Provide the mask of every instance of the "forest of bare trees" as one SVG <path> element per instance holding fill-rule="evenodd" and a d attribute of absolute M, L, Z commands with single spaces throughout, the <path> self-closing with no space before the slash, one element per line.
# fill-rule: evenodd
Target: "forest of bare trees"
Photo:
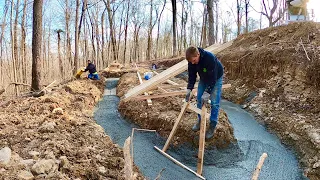
<path fill-rule="evenodd" d="M 250 0 L 232 0 L 233 6 L 226 9 L 221 8 L 219 0 L 196 1 L 190 0 L 152 0 L 148 1 L 136 0 L 63 0 L 42 1 L 20 0 L 5 0 L 1 11 L 0 48 L 0 89 L 5 89 L 6 93 L 18 95 L 24 91 L 37 90 L 55 80 L 61 82 L 71 79 L 79 68 L 86 66 L 86 60 L 91 58 L 99 70 L 106 68 L 110 62 L 117 61 L 123 64 L 127 64 L 155 59 L 172 57 L 183 55 L 184 49 L 190 45 L 206 47 L 215 43 L 223 43 L 239 35 L 259 28 L 260 22 L 247 15 L 251 12 L 256 11 L 267 18 L 270 26 L 276 25 L 284 16 L 285 9 L 284 0 L 261 0 L 261 8 L 253 8 L 250 4 Z"/>

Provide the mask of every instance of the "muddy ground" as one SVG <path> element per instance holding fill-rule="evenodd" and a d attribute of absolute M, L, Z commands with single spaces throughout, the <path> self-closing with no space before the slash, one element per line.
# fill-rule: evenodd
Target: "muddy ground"
<path fill-rule="evenodd" d="M 225 67 L 225 83 L 231 83 L 233 87 L 224 90 L 223 97 L 231 101 L 243 105 L 243 107 L 254 114 L 261 124 L 264 124 L 270 131 L 275 133 L 283 142 L 293 148 L 297 154 L 306 176 L 312 180 L 320 180 L 320 79 L 320 24 L 312 22 L 303 22 L 259 30 L 246 34 L 240 35 L 234 42 L 232 46 L 221 52 L 217 55 Z M 167 63 L 162 62 L 162 64 L 171 64 Z M 178 62 L 175 58 L 173 61 Z"/>
<path fill-rule="evenodd" d="M 155 99 L 152 100 L 152 106 L 148 106 L 146 100 L 142 101 L 130 100 L 132 101 L 126 102 L 120 101 L 119 108 L 120 113 L 126 118 L 129 119 L 143 128 L 156 130 L 161 135 L 166 138 L 169 136 L 175 121 L 179 114 L 183 103 L 184 95 L 180 96 L 170 97 Z M 207 140 L 206 145 L 209 146 L 215 145 L 219 148 L 227 147 L 232 142 L 236 141 L 233 134 L 233 129 L 225 113 L 222 109 L 219 116 L 219 122 L 213 139 Z M 198 133 L 193 132 L 191 129 L 197 119 L 197 115 L 193 112 L 187 111 L 183 117 L 180 125 L 173 140 L 173 144 L 176 145 L 183 143 L 190 142 L 196 145 L 198 142 Z M 118 83 L 117 90 L 117 94 L 120 98 L 131 88 L 139 84 L 138 78 L 136 73 L 129 73 L 122 76 Z M 183 80 L 174 78 L 172 80 L 180 84 L 187 83 Z M 158 93 L 155 89 L 152 93 Z"/>
<path fill-rule="evenodd" d="M 112 142 L 101 126 L 97 125 L 93 119 L 93 108 L 100 99 L 104 86 L 104 81 L 78 80 L 70 82 L 39 98 L 29 97 L 21 98 L 17 98 L 7 101 L 2 101 L 0 111 L 0 149 L 4 152 L 12 152 L 10 161 L 0 162 L 0 179 L 124 179 L 123 174 L 124 160 L 122 148 Z M 135 173 L 139 174 L 138 179 L 143 179 L 137 168 L 135 168 Z"/>

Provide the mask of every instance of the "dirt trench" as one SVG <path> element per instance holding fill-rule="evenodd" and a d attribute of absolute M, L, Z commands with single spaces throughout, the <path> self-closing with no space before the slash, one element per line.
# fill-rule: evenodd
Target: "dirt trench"
<path fill-rule="evenodd" d="M 109 137 L 104 131 L 93 119 L 93 108 L 100 99 L 104 88 L 104 81 L 78 80 L 70 82 L 39 98 L 28 97 L 24 98 L 18 98 L 7 101 L 2 101 L 0 111 L 0 149 L 7 147 L 11 149 L 11 157 L 9 162 L 0 164 L 0 179 L 26 179 L 30 178 L 39 179 L 124 179 L 123 171 L 124 163 L 124 159 L 122 150 L 118 145 L 113 143 Z M 135 173 L 139 180 L 144 178 L 135 166 Z"/>

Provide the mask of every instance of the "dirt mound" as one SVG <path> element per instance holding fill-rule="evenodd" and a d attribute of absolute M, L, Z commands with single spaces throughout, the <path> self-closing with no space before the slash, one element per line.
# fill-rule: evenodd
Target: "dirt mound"
<path fill-rule="evenodd" d="M 127 102 L 120 101 L 119 108 L 120 113 L 127 118 L 144 128 L 157 130 L 163 137 L 168 137 L 171 131 L 175 121 L 179 114 L 181 109 L 182 103 L 184 96 L 178 97 L 171 97 L 155 99 L 152 100 L 152 106 L 148 107 L 146 101 L 134 101 L 134 100 Z M 224 111 L 220 110 L 219 122 L 213 139 L 206 142 L 207 146 L 215 145 L 220 148 L 228 146 L 232 142 L 236 141 L 233 134 L 233 129 Z M 173 144 L 176 145 L 181 143 L 190 142 L 197 144 L 198 142 L 198 133 L 193 132 L 191 128 L 196 121 L 197 117 L 195 113 L 186 111 L 188 112 L 183 116 L 183 119 L 179 127 L 173 140 Z M 118 84 L 117 91 L 117 95 L 120 97 L 124 95 L 128 90 L 135 86 L 139 84 L 136 74 L 130 73 L 122 76 Z"/>
<path fill-rule="evenodd" d="M 258 80 L 262 80 L 268 78 L 273 77 L 279 73 L 282 73 L 291 70 L 294 76 L 298 76 L 297 78 L 312 86 L 319 87 L 320 83 L 320 76 L 319 71 L 320 65 L 319 61 L 320 29 L 320 23 L 305 22 L 303 23 L 292 23 L 286 26 L 275 27 L 257 31 L 239 36 L 234 42 L 232 46 L 218 54 L 219 59 L 221 60 L 226 68 L 228 78 L 235 79 L 240 76 L 242 78 L 253 78 Z"/>
<path fill-rule="evenodd" d="M 100 72 L 101 75 L 107 78 L 118 78 L 122 76 L 123 74 L 136 72 L 136 69 L 132 68 L 123 68 L 115 70 L 110 69 L 112 70 L 106 68 L 106 69 Z"/>
<path fill-rule="evenodd" d="M 152 60 L 145 62 L 139 63 L 139 65 L 143 65 L 151 68 L 151 65 L 154 64 L 158 67 L 156 68 L 167 68 L 172 66 L 176 64 L 185 59 L 185 57 L 181 56 L 183 57 L 176 57 L 168 59 L 160 59 Z"/>
<path fill-rule="evenodd" d="M 239 36 L 234 42 L 232 46 L 217 55 L 225 67 L 227 83 L 232 83 L 232 88 L 224 90 L 224 97 L 230 100 L 242 104 L 248 109 L 255 113 L 262 123 L 266 124 L 269 129 L 274 132 L 286 143 L 293 146 L 298 153 L 300 161 L 305 170 L 305 174 L 311 179 L 320 179 L 320 96 L 319 92 L 320 78 L 319 69 L 320 71 L 320 23 L 304 22 L 302 23 L 294 23 L 284 26 L 275 27 L 257 31 Z"/>
<path fill-rule="evenodd" d="M 112 142 L 110 138 L 104 132 L 103 128 L 95 123 L 93 119 L 93 109 L 96 103 L 100 98 L 102 94 L 96 84 L 101 87 L 103 81 L 79 80 L 71 82 L 60 88 L 44 96 L 37 98 L 32 97 L 15 99 L 8 102 L 0 109 L 0 150 L 9 148 L 12 152 L 10 161 L 5 163 L 0 163 L 0 179 L 26 179 L 30 178 L 39 179 L 74 179 L 78 178 L 85 179 L 124 179 L 123 174 L 124 161 L 122 149 Z"/>

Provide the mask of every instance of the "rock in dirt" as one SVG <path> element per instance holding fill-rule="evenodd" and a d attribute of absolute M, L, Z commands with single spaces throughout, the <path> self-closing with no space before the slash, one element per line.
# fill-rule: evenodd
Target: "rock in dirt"
<path fill-rule="evenodd" d="M 10 162 L 11 154 L 11 149 L 9 147 L 5 147 L 1 149 L 0 152 L 0 164 L 6 164 Z"/>
<path fill-rule="evenodd" d="M 33 159 L 25 159 L 27 160 L 22 159 L 20 162 L 20 164 L 22 164 L 26 166 L 33 165 L 33 163 L 36 161 Z"/>
<path fill-rule="evenodd" d="M 37 175 L 42 174 L 46 174 L 50 172 L 54 167 L 55 165 L 55 161 L 52 159 L 42 159 L 38 161 L 32 166 L 32 169 L 31 169 L 33 173 Z"/>
<path fill-rule="evenodd" d="M 41 154 L 39 152 L 35 151 L 31 151 L 27 153 L 32 156 L 33 159 L 35 159 Z"/>
<path fill-rule="evenodd" d="M 56 123 L 54 122 L 44 122 L 39 129 L 39 132 L 44 133 L 54 132 L 55 130 Z"/>
<path fill-rule="evenodd" d="M 32 173 L 28 171 L 24 170 L 22 171 L 20 171 L 18 175 L 18 178 L 24 180 L 30 180 L 34 179 L 34 177 Z"/>
<path fill-rule="evenodd" d="M 63 109 L 61 108 L 56 108 L 51 112 L 54 114 L 59 115 L 63 115 Z"/>

